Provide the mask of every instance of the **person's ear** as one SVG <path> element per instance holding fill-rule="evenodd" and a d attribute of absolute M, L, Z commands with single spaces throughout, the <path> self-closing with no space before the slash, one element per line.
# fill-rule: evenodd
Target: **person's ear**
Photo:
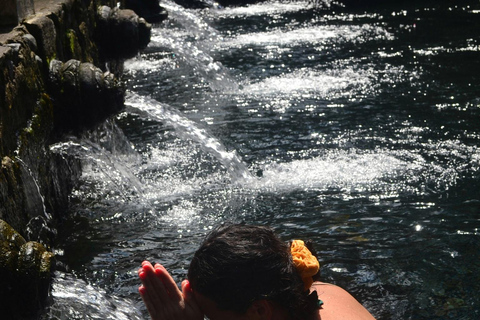
<path fill-rule="evenodd" d="M 247 311 L 247 314 L 249 319 L 260 320 L 270 320 L 272 319 L 273 311 L 273 307 L 272 303 L 267 300 L 263 299 L 262 300 L 258 300 L 254 301 Z"/>

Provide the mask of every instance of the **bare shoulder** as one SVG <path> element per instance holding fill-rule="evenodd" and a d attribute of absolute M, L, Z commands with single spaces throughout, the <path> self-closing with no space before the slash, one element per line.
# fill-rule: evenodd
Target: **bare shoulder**
<path fill-rule="evenodd" d="M 315 282 L 310 289 L 317 291 L 318 297 L 325 303 L 320 310 L 320 316 L 321 320 L 329 320 L 334 319 L 339 320 L 343 319 L 354 320 L 371 320 L 375 318 L 350 294 L 345 290 L 335 285 L 321 282 Z"/>

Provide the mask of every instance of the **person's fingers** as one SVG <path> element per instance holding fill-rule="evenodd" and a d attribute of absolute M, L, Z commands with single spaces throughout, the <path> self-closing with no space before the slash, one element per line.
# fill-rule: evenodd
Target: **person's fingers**
<path fill-rule="evenodd" d="M 143 264 L 143 271 L 139 275 L 142 283 L 148 292 L 152 300 L 165 305 L 165 304 L 169 302 L 169 293 L 166 288 L 162 280 L 156 273 L 153 267 L 150 263 L 146 263 L 148 264 Z"/>
<path fill-rule="evenodd" d="M 153 319 L 161 314 L 163 305 L 163 303 L 158 291 L 155 287 L 151 280 L 152 277 L 155 278 L 155 276 L 152 272 L 148 272 L 148 266 L 140 272 L 139 271 L 139 276 L 142 282 L 142 286 L 138 289 L 140 293 L 149 313 Z"/>
<path fill-rule="evenodd" d="M 185 304 L 190 313 L 188 314 L 192 315 L 192 319 L 203 319 L 204 317 L 203 313 L 200 308 L 196 301 L 189 281 L 188 280 L 184 280 L 181 285 L 182 289 L 182 293 L 184 298 Z"/>
<path fill-rule="evenodd" d="M 182 282 L 182 290 L 180 290 L 171 275 L 162 265 L 158 264 L 153 265 L 148 261 L 144 261 L 141 268 L 137 271 L 143 285 L 138 289 L 153 320 L 168 319 L 172 317 L 182 319 L 186 317 L 189 319 L 203 319 L 203 315 L 193 296 L 193 294 L 188 281 Z"/>
<path fill-rule="evenodd" d="M 193 292 L 191 288 L 190 284 L 188 280 L 183 280 L 181 284 L 182 292 L 185 299 L 189 299 L 193 298 Z"/>
<path fill-rule="evenodd" d="M 144 294 L 142 297 L 152 318 L 157 317 L 161 319 L 166 309 L 169 305 L 169 298 L 165 288 L 162 281 L 156 277 L 152 264 L 148 262 L 144 262 L 142 265 L 141 271 L 139 272 L 139 276 L 142 282 L 144 289 Z"/>
<path fill-rule="evenodd" d="M 151 298 L 151 297 L 145 287 L 143 286 L 144 285 L 140 286 L 138 290 L 147 309 L 147 310 L 151 317 L 151 319 L 156 319 L 159 313 L 158 312 L 156 305 Z"/>
<path fill-rule="evenodd" d="M 175 301 L 179 301 L 183 298 L 182 294 L 177 285 L 170 274 L 162 265 L 157 263 L 154 268 L 155 268 L 155 273 L 163 283 L 171 299 Z"/>
<path fill-rule="evenodd" d="M 187 280 L 183 280 L 181 285 L 182 287 L 182 293 L 186 304 L 188 304 L 196 309 L 200 310 L 199 309 L 199 308 L 194 297 L 193 291 L 191 288 L 190 282 Z"/>

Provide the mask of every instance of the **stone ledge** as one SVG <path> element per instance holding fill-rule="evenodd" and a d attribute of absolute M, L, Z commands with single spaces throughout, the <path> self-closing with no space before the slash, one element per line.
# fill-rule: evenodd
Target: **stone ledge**
<path fill-rule="evenodd" d="M 63 6 L 66 6 L 67 8 L 71 8 L 73 3 L 76 0 L 35 0 L 34 3 L 34 8 L 37 15 L 40 14 L 48 14 L 52 12 L 57 12 L 62 9 Z"/>

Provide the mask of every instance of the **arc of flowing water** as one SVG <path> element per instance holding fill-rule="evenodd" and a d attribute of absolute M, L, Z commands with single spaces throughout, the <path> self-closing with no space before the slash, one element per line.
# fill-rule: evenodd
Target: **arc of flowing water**
<path fill-rule="evenodd" d="M 157 46 L 164 47 L 175 54 L 176 60 L 182 64 L 188 65 L 195 75 L 208 83 L 211 90 L 215 91 L 232 92 L 238 90 L 238 83 L 231 76 L 229 70 L 211 56 L 210 52 L 214 43 L 219 42 L 220 35 L 214 28 L 210 27 L 206 21 L 190 11 L 171 1 L 166 1 L 161 4 L 166 8 L 169 13 L 169 20 L 174 21 L 176 27 L 172 29 L 166 28 L 159 31 L 154 29 L 150 46 Z M 184 31 L 178 33 L 177 27 Z M 192 42 L 192 38 L 197 40 Z"/>
<path fill-rule="evenodd" d="M 16 161 L 18 161 L 21 165 L 24 170 L 31 179 L 34 189 L 36 192 L 31 193 L 34 197 L 38 198 L 41 205 L 41 210 L 46 219 L 49 220 L 51 219 L 51 216 L 47 211 L 44 198 L 41 192 L 41 190 L 36 178 L 34 176 L 32 171 L 22 159 L 18 157 L 16 157 Z M 32 209 L 38 208 L 37 203 L 36 201 L 27 195 L 27 202 L 36 202 L 32 204 L 31 205 Z M 25 187 L 26 192 L 30 193 L 31 188 L 28 187 L 26 181 L 24 181 Z"/>
<path fill-rule="evenodd" d="M 137 114 L 166 123 L 174 128 L 179 136 L 190 139 L 198 143 L 202 150 L 214 156 L 228 171 L 233 181 L 252 179 L 253 177 L 244 163 L 235 151 L 227 151 L 224 145 L 215 137 L 197 123 L 187 118 L 178 111 L 167 105 L 147 97 L 131 94 L 127 99 L 126 104 L 135 109 Z"/>
<path fill-rule="evenodd" d="M 20 164 L 24 172 L 23 179 L 27 209 L 31 217 L 26 226 L 26 231 L 28 239 L 42 242 L 52 234 L 56 234 L 56 230 L 50 227 L 49 223 L 52 219 L 52 215 L 48 212 L 45 204 L 45 200 L 37 180 L 32 171 L 29 167 L 20 157 L 16 157 L 16 161 Z"/>
<path fill-rule="evenodd" d="M 114 184 L 116 191 L 123 197 L 135 195 L 142 195 L 144 191 L 143 189 L 142 183 L 135 175 L 132 171 L 116 154 L 112 153 L 93 142 L 86 139 L 84 139 L 80 142 L 72 142 L 72 141 L 56 144 L 49 147 L 53 152 L 73 154 L 87 163 L 94 164 L 110 182 Z"/>

